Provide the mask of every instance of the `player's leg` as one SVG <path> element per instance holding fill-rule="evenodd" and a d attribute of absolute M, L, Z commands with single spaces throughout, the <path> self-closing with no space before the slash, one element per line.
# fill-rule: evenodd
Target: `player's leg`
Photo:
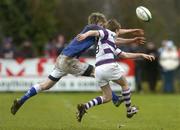
<path fill-rule="evenodd" d="M 60 78 L 55 79 L 54 77 L 53 80 L 51 75 L 49 75 L 48 79 L 47 79 L 44 81 L 40 83 L 38 83 L 32 86 L 19 100 L 20 103 L 22 104 L 27 100 L 33 96 L 34 96 L 40 92 L 46 90 L 47 90 L 53 87 L 59 79 Z"/>
<path fill-rule="evenodd" d="M 110 87 L 108 83 L 107 85 L 101 87 L 101 88 L 103 95 L 101 96 L 99 96 L 95 98 L 84 104 L 78 104 L 77 107 L 77 111 L 78 109 L 77 114 L 77 119 L 80 123 L 81 121 L 83 116 L 86 112 L 87 110 L 95 106 L 103 104 L 108 102 L 111 101 L 112 97 L 112 92 Z"/>
<path fill-rule="evenodd" d="M 11 112 L 14 116 L 16 113 L 23 104 L 29 99 L 34 96 L 41 91 L 46 90 L 52 87 L 56 82 L 49 79 L 47 79 L 47 80 L 41 83 L 33 85 L 20 99 L 15 99 L 11 108 Z"/>
<path fill-rule="evenodd" d="M 124 101 L 122 96 L 121 95 L 117 96 L 119 95 L 116 95 L 116 93 L 112 91 L 112 100 L 113 104 L 117 107 Z M 93 66 L 92 65 L 88 65 L 87 69 L 86 69 L 82 75 L 82 76 L 95 77 L 94 74 L 95 76 L 95 70 Z M 85 63 L 81 63 L 79 64 L 83 64 Z"/>
<path fill-rule="evenodd" d="M 127 109 L 127 117 L 130 118 L 135 114 L 138 112 L 138 108 L 134 106 L 131 105 L 131 91 L 129 87 L 128 88 L 128 83 L 125 77 L 124 76 L 120 76 L 122 77 L 118 80 L 114 80 L 115 83 L 119 84 L 122 88 L 122 95 L 124 99 L 125 105 Z"/>
<path fill-rule="evenodd" d="M 121 95 L 116 95 L 116 94 L 113 90 L 112 92 L 112 101 L 114 106 L 119 107 L 120 106 L 122 102 L 124 102 L 123 96 Z"/>
<path fill-rule="evenodd" d="M 59 79 L 65 75 L 67 74 L 63 71 L 64 70 L 58 68 L 57 65 L 56 63 L 55 67 L 52 72 L 48 77 L 49 78 L 41 83 L 38 83 L 30 87 L 30 88 L 21 98 L 17 99 L 15 99 L 11 108 L 11 112 L 14 116 L 16 113 L 19 109 L 27 100 L 36 95 L 40 92 L 46 90 L 47 90 L 54 86 Z"/>
<path fill-rule="evenodd" d="M 95 106 L 98 105 L 106 103 L 110 101 L 111 101 L 112 97 L 112 92 L 110 91 L 112 91 L 108 83 L 107 85 L 106 85 L 102 87 L 101 88 L 102 92 L 102 96 L 100 96 L 89 101 L 90 102 L 85 103 L 85 106 L 86 110 L 90 109 L 90 108 Z"/>

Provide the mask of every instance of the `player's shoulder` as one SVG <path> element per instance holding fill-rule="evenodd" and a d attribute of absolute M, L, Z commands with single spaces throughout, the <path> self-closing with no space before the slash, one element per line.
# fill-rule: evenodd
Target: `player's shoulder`
<path fill-rule="evenodd" d="M 108 29 L 105 30 L 108 32 L 109 36 L 114 37 L 116 37 L 116 33 Z"/>
<path fill-rule="evenodd" d="M 115 34 L 116 33 L 108 29 L 106 29 L 107 32 L 111 34 Z"/>

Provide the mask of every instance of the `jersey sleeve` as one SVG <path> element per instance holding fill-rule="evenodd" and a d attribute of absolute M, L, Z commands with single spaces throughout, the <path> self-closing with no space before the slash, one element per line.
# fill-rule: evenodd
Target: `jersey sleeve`
<path fill-rule="evenodd" d="M 98 30 L 99 32 L 99 37 L 103 40 L 107 40 L 108 38 L 109 33 L 108 32 L 108 31 L 104 29 L 102 30 Z"/>
<path fill-rule="evenodd" d="M 102 40 L 103 39 L 105 35 L 103 31 L 104 30 L 98 30 L 99 34 L 99 36 Z"/>

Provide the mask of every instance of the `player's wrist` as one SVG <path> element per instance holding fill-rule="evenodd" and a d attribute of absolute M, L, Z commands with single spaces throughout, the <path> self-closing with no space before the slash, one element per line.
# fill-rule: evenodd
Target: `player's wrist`
<path fill-rule="evenodd" d="M 84 38 L 88 37 L 88 34 L 86 33 L 82 35 L 84 36 Z"/>

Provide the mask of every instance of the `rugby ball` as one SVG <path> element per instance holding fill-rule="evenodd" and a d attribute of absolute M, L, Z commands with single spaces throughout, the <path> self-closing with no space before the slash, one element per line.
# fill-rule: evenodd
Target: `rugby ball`
<path fill-rule="evenodd" d="M 136 14 L 138 18 L 146 22 L 149 22 L 152 18 L 151 12 L 145 7 L 141 6 L 140 6 L 136 8 Z"/>

